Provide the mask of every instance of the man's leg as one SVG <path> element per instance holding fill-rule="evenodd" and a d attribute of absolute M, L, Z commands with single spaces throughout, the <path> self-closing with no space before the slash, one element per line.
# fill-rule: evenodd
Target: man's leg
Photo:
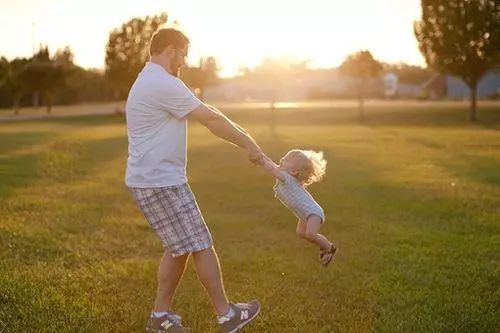
<path fill-rule="evenodd" d="M 186 254 L 175 258 L 167 251 L 165 251 L 161 260 L 158 270 L 158 286 L 154 312 L 171 311 L 173 297 L 180 280 L 184 272 L 189 254 Z"/>
<path fill-rule="evenodd" d="M 197 252 L 192 253 L 193 259 L 196 269 L 197 274 L 200 280 L 208 294 L 216 312 L 220 316 L 226 314 L 229 309 L 229 304 L 224 289 L 220 267 L 217 255 L 213 247 Z"/>

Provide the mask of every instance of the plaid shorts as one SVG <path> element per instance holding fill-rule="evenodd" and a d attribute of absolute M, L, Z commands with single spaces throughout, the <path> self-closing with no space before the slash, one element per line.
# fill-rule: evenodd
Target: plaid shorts
<path fill-rule="evenodd" d="M 205 223 L 194 196 L 188 184 L 187 183 L 182 185 L 157 188 L 129 188 L 138 206 L 155 232 L 162 242 L 166 250 L 174 257 L 188 253 L 200 251 L 209 248 L 213 245 L 212 237 Z"/>

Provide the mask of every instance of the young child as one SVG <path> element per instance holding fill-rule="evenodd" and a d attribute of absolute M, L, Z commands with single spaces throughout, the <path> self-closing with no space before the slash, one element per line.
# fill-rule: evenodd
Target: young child
<path fill-rule="evenodd" d="M 280 160 L 280 164 L 276 165 L 270 158 L 264 155 L 260 162 L 264 169 L 277 179 L 274 189 L 276 197 L 299 218 L 296 231 L 299 236 L 315 244 L 320 247 L 320 261 L 322 265 L 327 266 L 332 260 L 337 249 L 333 243 L 318 232 L 325 220 L 325 216 L 323 210 L 306 189 L 308 185 L 321 180 L 326 170 L 326 161 L 323 156 L 323 152 L 317 152 L 309 150 L 291 150 Z"/>

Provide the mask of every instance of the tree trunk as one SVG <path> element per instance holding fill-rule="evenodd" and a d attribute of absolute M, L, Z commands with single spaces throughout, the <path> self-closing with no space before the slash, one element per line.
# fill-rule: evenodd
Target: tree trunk
<path fill-rule="evenodd" d="M 363 91 L 363 87 L 361 83 L 359 90 L 358 99 L 358 121 L 360 121 L 360 122 L 364 120 L 364 104 Z"/>
<path fill-rule="evenodd" d="M 477 98 L 477 82 L 472 82 L 469 86 L 471 92 L 470 95 L 470 102 L 469 121 L 473 122 L 477 120 L 476 114 Z"/>
<path fill-rule="evenodd" d="M 364 119 L 364 101 L 362 96 L 360 96 L 358 102 L 358 119 L 359 121 L 363 121 Z"/>
<path fill-rule="evenodd" d="M 19 98 L 15 98 L 14 101 L 13 110 L 14 108 L 14 114 L 16 117 L 19 113 Z"/>
<path fill-rule="evenodd" d="M 52 92 L 51 94 L 50 92 L 46 94 L 46 100 L 47 114 L 50 115 L 52 110 Z"/>
<path fill-rule="evenodd" d="M 39 103 L 39 92 L 37 91 L 36 90 L 33 94 L 33 105 L 38 111 Z"/>
<path fill-rule="evenodd" d="M 276 132 L 276 109 L 274 99 L 272 102 L 271 100 L 270 111 L 270 130 L 273 137 L 275 136 Z"/>

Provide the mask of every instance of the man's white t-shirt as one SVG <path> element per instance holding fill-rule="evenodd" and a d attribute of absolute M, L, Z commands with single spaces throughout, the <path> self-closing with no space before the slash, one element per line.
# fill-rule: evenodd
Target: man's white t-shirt
<path fill-rule="evenodd" d="M 186 141 L 187 123 L 185 116 L 196 108 L 202 103 L 181 80 L 167 72 L 164 68 L 157 64 L 148 62 L 139 74 L 130 91 L 126 106 L 126 114 L 129 146 L 125 182 L 127 186 L 143 188 L 160 187 L 175 185 L 181 185 L 187 182 L 186 171 L 186 157 L 187 145 Z"/>

